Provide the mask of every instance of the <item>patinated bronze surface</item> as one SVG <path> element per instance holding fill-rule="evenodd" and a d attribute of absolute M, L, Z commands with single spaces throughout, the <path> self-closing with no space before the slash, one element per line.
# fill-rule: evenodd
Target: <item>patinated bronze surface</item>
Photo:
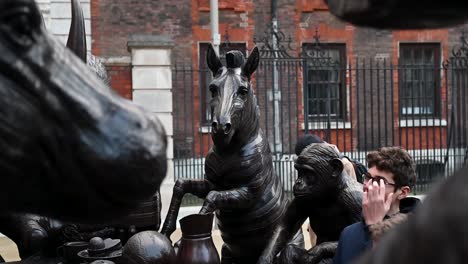
<path fill-rule="evenodd" d="M 372 27 L 394 29 L 407 29 L 430 28 L 445 27 L 460 24 L 467 21 L 468 3 L 464 1 L 452 0 L 442 1 L 436 1 L 414 0 L 410 1 L 402 0 L 387 0 L 373 1 L 351 0 L 325 0 L 329 7 L 330 12 L 344 20 L 357 25 Z"/>
<path fill-rule="evenodd" d="M 82 250 L 77 253 L 77 255 L 80 261 L 75 264 L 86 262 L 87 264 L 96 260 L 109 260 L 114 262 L 117 264 L 126 264 L 122 260 L 122 245 L 120 239 L 109 239 L 111 238 L 104 239 L 100 237 L 93 237 L 89 242 L 87 248 Z M 72 262 L 73 259 L 69 257 L 64 259 L 68 262 L 74 263 L 76 262 Z M 63 245 L 66 246 L 67 244 Z"/>
<path fill-rule="evenodd" d="M 36 255 L 45 258 L 51 258 L 64 257 L 58 253 L 57 248 L 62 247 L 64 244 L 78 242 L 87 242 L 92 238 L 98 236 L 104 238 L 119 238 L 124 244 L 129 237 L 143 230 L 157 230 L 159 226 L 160 209 L 153 208 L 153 203 L 149 199 L 150 206 L 146 208 L 144 207 L 139 207 L 133 212 L 124 218 L 118 220 L 100 224 L 89 224 L 65 223 L 54 218 L 22 213 L 5 213 L 0 215 L 0 229 L 2 233 L 11 239 L 16 243 L 20 257 L 23 259 Z M 148 212 L 144 212 L 145 208 Z"/>
<path fill-rule="evenodd" d="M 237 51 L 231 51 L 226 54 L 227 66 L 223 65 L 211 46 L 207 54 L 208 65 L 213 74 L 214 78 L 209 87 L 212 97 L 211 103 L 212 123 L 212 138 L 214 145 L 206 157 L 205 170 L 205 180 L 186 180 L 180 179 L 176 181 L 170 208 L 162 229 L 162 233 L 169 237 L 174 232 L 178 212 L 182 198 L 185 193 L 191 193 L 205 200 L 200 213 L 208 213 L 215 212 L 218 219 L 218 224 L 224 243 L 221 254 L 222 263 L 255 263 L 269 239 L 274 227 L 286 210 L 287 201 L 279 179 L 273 172 L 272 157 L 267 140 L 259 126 L 259 110 L 254 92 L 250 83 L 250 78 L 256 69 L 260 60 L 258 49 L 254 49 L 246 61 L 241 52 Z"/>
<path fill-rule="evenodd" d="M 122 254 L 122 263 L 129 264 L 179 264 L 175 260 L 175 253 L 170 241 L 163 235 L 155 231 L 144 231 L 132 236 L 124 247 Z"/>
<path fill-rule="evenodd" d="M 220 264 L 220 259 L 218 253 L 213 241 L 211 234 L 214 214 L 194 214 L 185 217 L 180 220 L 180 224 L 182 233 L 182 237 L 176 248 L 176 263 L 181 264 L 190 264 L 194 263 L 205 264 Z"/>
<path fill-rule="evenodd" d="M 61 239 L 61 229 L 63 225 L 62 221 L 55 220 L 48 217 L 42 217 L 37 215 L 22 213 L 2 213 L 0 216 L 0 232 L 7 236 L 16 243 L 21 259 L 25 259 L 34 255 L 39 254 L 45 257 L 56 257 L 56 249 L 64 243 Z"/>
<path fill-rule="evenodd" d="M 86 44 L 86 37 L 83 38 L 82 36 L 85 36 L 85 22 L 83 13 L 80 2 L 79 0 L 71 0 L 72 12 L 72 17 L 69 36 L 67 42 L 66 46 L 72 50 L 81 60 L 85 62 L 87 61 L 86 50 L 87 49 Z"/>
<path fill-rule="evenodd" d="M 28 212 L 73 219 L 86 217 L 90 221 L 121 215 L 141 200 L 153 196 L 165 175 L 166 167 L 166 138 L 162 124 L 151 115 L 109 89 L 76 57 L 49 35 L 42 26 L 40 13 L 33 0 L 2 0 L 0 4 L 0 99 L 2 106 L 0 113 L 0 144 L 3 150 L 0 159 L 1 178 L 0 195 L 0 211 Z"/>
<path fill-rule="evenodd" d="M 166 141 L 163 128 L 159 122 L 131 103 L 121 98 L 104 85 L 83 63 L 60 44 L 49 36 L 42 26 L 39 12 L 33 1 L 5 1 L 0 2 L 0 86 L 2 109 L 0 113 L 0 143 L 3 149 L 0 165 L 2 172 L 2 184 L 0 188 L 0 232 L 7 234 L 17 242 L 22 258 L 34 254 L 23 263 L 56 263 L 56 258 L 47 258 L 43 252 L 55 252 L 62 223 L 53 219 L 24 213 L 28 212 L 73 220 L 94 222 L 127 214 L 138 202 L 154 194 L 158 188 L 166 171 L 165 154 Z"/>
<path fill-rule="evenodd" d="M 160 200 L 157 191 L 165 174 L 166 166 L 165 152 L 166 144 L 165 133 L 159 121 L 128 101 L 121 98 L 99 80 L 107 81 L 107 77 L 104 66 L 92 55 L 88 56 L 89 69 L 45 31 L 40 14 L 34 2 L 27 0 L 16 1 L 5 0 L 0 3 L 0 90 L 3 108 L 0 112 L 0 143 L 4 151 L 0 161 L 0 167 L 3 171 L 0 194 L 0 231 L 8 236 L 17 243 L 20 255 L 24 259 L 31 257 L 36 263 L 56 256 L 56 248 L 68 241 L 88 241 L 90 236 L 122 237 L 121 228 L 128 229 L 133 221 L 135 232 L 149 228 L 155 229 L 159 228 Z M 82 61 L 86 62 L 86 46 L 83 14 L 78 0 L 72 0 L 72 22 L 68 46 Z M 90 222 L 96 222 L 105 219 L 114 227 L 100 225 L 69 225 L 57 220 L 58 218 Z M 51 218 L 25 212 L 55 216 Z M 138 208 L 138 214 L 133 211 Z"/>
<path fill-rule="evenodd" d="M 361 220 L 362 185 L 353 179 L 349 178 L 343 170 L 343 165 L 336 150 L 330 145 L 326 143 L 313 143 L 304 148 L 295 161 L 295 167 L 299 174 L 294 186 L 294 198 L 282 220 L 276 228 L 273 236 L 262 255 L 258 263 L 273 263 L 277 254 L 282 251 L 278 263 L 327 263 L 331 261 L 336 250 L 341 231 L 347 226 Z M 286 244 L 301 227 L 308 217 L 310 224 L 317 237 L 316 245 L 307 252 L 302 249 Z"/>
<path fill-rule="evenodd" d="M 72 14 L 70 30 L 66 46 L 78 57 L 89 66 L 104 83 L 108 84 L 110 81 L 105 67 L 98 58 L 96 58 L 93 54 L 87 53 L 87 45 L 86 36 L 85 21 L 82 8 L 79 0 L 71 0 L 71 14 Z"/>

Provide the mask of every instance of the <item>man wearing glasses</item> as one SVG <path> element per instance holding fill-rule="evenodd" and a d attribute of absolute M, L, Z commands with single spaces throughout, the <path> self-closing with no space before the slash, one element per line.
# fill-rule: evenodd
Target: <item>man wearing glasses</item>
<path fill-rule="evenodd" d="M 418 198 L 408 197 L 416 180 L 415 166 L 411 156 L 405 150 L 400 147 L 385 147 L 376 151 L 370 152 L 367 156 L 368 172 L 362 175 L 364 181 L 362 207 L 363 221 L 354 224 L 347 227 L 342 231 L 339 242 L 338 247 L 333 263 L 338 264 L 350 263 L 362 254 L 365 250 L 377 245 L 379 238 L 395 225 L 405 220 L 409 211 L 410 213 L 419 202 Z"/>

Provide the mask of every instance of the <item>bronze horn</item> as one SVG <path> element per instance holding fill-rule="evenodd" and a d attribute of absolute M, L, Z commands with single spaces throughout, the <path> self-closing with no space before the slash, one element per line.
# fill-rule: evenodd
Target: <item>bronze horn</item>
<path fill-rule="evenodd" d="M 79 0 L 72 0 L 72 18 L 70 30 L 68 39 L 67 43 L 67 47 L 70 49 L 80 58 L 86 63 L 87 61 L 87 56 L 86 52 L 87 48 L 86 43 L 86 35 L 85 22 L 82 8 Z"/>

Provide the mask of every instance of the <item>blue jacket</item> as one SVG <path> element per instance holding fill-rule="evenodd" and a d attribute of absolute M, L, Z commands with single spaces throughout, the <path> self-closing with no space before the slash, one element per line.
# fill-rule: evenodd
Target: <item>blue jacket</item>
<path fill-rule="evenodd" d="M 340 236 L 338 247 L 333 260 L 333 264 L 345 264 L 352 263 L 358 257 L 367 249 L 372 247 L 372 242 L 369 230 L 363 222 L 358 222 L 346 227 L 342 232 Z"/>
<path fill-rule="evenodd" d="M 363 253 L 368 249 L 372 247 L 372 241 L 370 232 L 366 225 L 361 221 L 346 227 L 342 232 L 340 236 L 338 247 L 333 260 L 333 264 L 346 264 L 351 263 L 357 259 Z M 413 211 L 420 203 L 419 199 L 412 197 L 408 197 L 400 200 L 400 212 L 405 214 Z"/>

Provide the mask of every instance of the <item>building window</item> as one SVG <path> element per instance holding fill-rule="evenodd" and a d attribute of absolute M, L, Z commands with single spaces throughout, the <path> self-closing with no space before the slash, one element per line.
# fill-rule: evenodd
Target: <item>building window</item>
<path fill-rule="evenodd" d="M 315 49 L 314 44 L 307 43 L 303 47 L 305 58 L 305 70 L 306 78 L 304 78 L 305 83 L 304 88 L 305 108 L 309 121 L 318 121 L 325 120 L 329 118 L 335 119 L 345 120 L 346 116 L 346 61 L 346 44 L 320 44 L 320 50 Z"/>
<path fill-rule="evenodd" d="M 212 79 L 212 74 L 210 70 L 207 65 L 206 58 L 207 50 L 210 43 L 199 43 L 199 66 L 200 74 L 199 76 L 200 98 L 202 98 L 201 106 L 202 118 L 201 116 L 202 125 L 206 125 L 210 124 L 211 120 L 211 111 L 209 108 L 209 103 L 211 99 L 211 94 L 209 93 L 208 86 Z M 233 50 L 237 50 L 241 51 L 246 56 L 246 43 L 221 43 L 219 50 L 220 50 L 220 58 L 225 66 L 225 55 L 228 51 Z"/>
<path fill-rule="evenodd" d="M 418 43 L 416 44 L 400 44 L 400 56 L 399 60 L 400 68 L 399 72 L 400 106 L 400 114 L 405 117 L 410 118 L 414 118 L 424 116 L 435 118 L 440 117 L 440 65 L 441 61 L 440 54 L 440 45 L 431 43 Z"/>

